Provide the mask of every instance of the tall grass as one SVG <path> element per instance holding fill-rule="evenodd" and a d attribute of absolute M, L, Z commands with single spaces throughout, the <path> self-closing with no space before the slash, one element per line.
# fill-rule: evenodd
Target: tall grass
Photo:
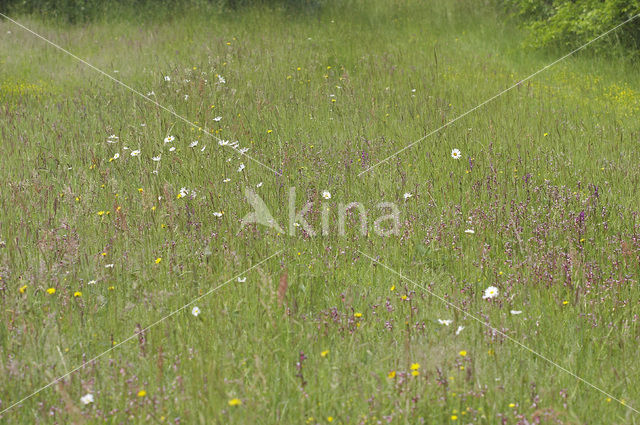
<path fill-rule="evenodd" d="M 553 54 L 520 50 L 523 33 L 501 21 L 495 10 L 460 1 L 353 1 L 298 15 L 283 8 L 189 9 L 146 20 L 142 13 L 126 19 L 101 18 L 76 26 L 29 15 L 15 15 L 16 19 L 193 122 L 211 129 L 219 138 L 239 141 L 254 158 L 283 173 L 278 177 L 6 21 L 0 22 L 0 127 L 2 154 L 0 173 L 0 411 L 220 284 L 231 282 L 197 302 L 198 317 L 186 308 L 2 415 L 6 423 L 436 423 L 638 423 L 637 375 L 640 251 L 637 194 L 640 177 L 636 153 L 640 91 L 637 71 L 581 52 L 363 176 L 357 174 L 546 65 Z M 307 200 L 315 203 L 306 219 L 317 229 L 322 225 L 321 208 L 330 208 L 330 235 L 291 237 L 259 225 L 240 230 L 240 220 L 251 210 L 243 193 L 247 186 L 258 192 L 283 227 L 288 223 L 288 193 L 295 185 L 298 210 Z M 584 384 L 358 253 L 359 249 L 623 401 L 626 406 Z M 371 227 L 379 201 L 394 201 L 401 209 L 402 232 L 399 237 L 379 238 Z M 361 237 L 355 214 L 344 237 L 337 234 L 337 203 L 362 202 L 370 213 L 369 236 Z M 242 283 L 233 277 L 282 248 L 283 253 L 250 271 Z M 488 286 L 500 289 L 497 298 L 482 299 Z M 94 403 L 82 404 L 85 394 L 94 394 Z M 461 160 L 451 158 L 453 148 L 462 150 Z"/>

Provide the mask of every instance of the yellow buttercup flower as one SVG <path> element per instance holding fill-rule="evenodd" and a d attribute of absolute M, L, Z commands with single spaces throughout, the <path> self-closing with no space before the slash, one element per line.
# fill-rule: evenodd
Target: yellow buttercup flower
<path fill-rule="evenodd" d="M 56 290 L 56 289 L 52 287 L 50 288 L 49 288 L 45 291 L 49 294 L 55 294 Z"/>
<path fill-rule="evenodd" d="M 142 390 L 140 390 L 137 394 L 138 397 L 145 397 L 147 393 L 146 392 L 144 389 Z"/>
<path fill-rule="evenodd" d="M 228 403 L 229 406 L 238 406 L 242 404 L 242 401 L 240 399 L 234 398 L 228 401 Z"/>

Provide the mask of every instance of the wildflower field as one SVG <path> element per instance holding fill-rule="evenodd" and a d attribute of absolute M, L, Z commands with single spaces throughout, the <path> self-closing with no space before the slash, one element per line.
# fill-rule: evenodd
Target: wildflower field
<path fill-rule="evenodd" d="M 640 67 L 627 58 L 585 48 L 545 69 L 568 52 L 523 48 L 524 34 L 490 7 L 463 0 L 355 0 L 308 11 L 254 7 L 230 11 L 205 5 L 167 15 L 129 15 L 71 25 L 24 14 L 0 19 L 0 423 L 337 424 L 640 424 L 640 201 L 640 122 Z M 269 221 L 253 212 L 257 205 L 269 210 Z"/>

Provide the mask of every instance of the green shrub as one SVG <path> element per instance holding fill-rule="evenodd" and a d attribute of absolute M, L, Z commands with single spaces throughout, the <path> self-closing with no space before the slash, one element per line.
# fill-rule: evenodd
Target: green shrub
<path fill-rule="evenodd" d="M 519 18 L 530 31 L 527 43 L 535 47 L 543 47 L 576 48 L 630 18 L 640 13 L 640 0 L 497 0 L 500 6 Z M 615 46 L 638 51 L 640 47 L 640 17 L 622 26 L 592 47 L 602 50 L 610 49 Z"/>

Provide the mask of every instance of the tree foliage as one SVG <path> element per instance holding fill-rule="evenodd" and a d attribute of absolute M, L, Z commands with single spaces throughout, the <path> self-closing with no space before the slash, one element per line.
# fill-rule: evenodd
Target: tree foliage
<path fill-rule="evenodd" d="M 640 13 L 640 0 L 498 0 L 499 5 L 519 18 L 530 31 L 527 43 L 536 47 L 550 46 L 565 48 L 573 48 L 581 45 L 604 33 Z M 637 52 L 640 48 L 640 16 L 623 25 L 609 35 L 594 47 L 600 49 L 609 49 L 615 46 L 631 49 Z"/>

